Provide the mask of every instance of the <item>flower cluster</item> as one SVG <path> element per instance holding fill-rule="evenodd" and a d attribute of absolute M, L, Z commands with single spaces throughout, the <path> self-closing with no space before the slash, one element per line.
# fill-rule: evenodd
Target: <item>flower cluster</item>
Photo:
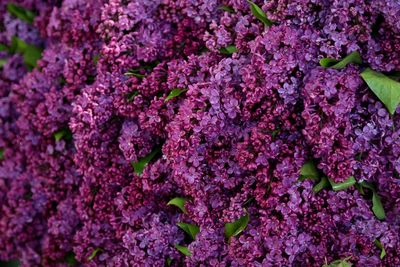
<path fill-rule="evenodd" d="M 367 66 L 396 80 L 400 69 L 400 6 L 396 0 L 315 0 L 311 1 L 184 0 L 66 0 L 60 1 L 22 0 L 12 4 L 2 0 L 0 9 L 0 261 L 18 260 L 24 266 L 319 266 L 325 263 L 344 258 L 358 266 L 400 266 L 400 150 L 400 107 L 392 115 L 359 75 Z M 317 172 L 338 185 L 353 176 L 356 183 L 336 192 L 328 185 L 316 193 L 314 179 L 299 179 L 303 164 L 313 161 Z M 353 51 L 359 51 L 363 64 L 349 64 L 340 68 L 324 68 L 319 63 L 322 58 L 342 59 Z M 249 215 L 249 222 L 231 236 L 227 236 L 226 225 Z M 199 233 L 189 233 L 179 223 L 199 226 Z M 185 199 L 182 209 L 167 203 L 177 197 Z M 376 218 L 377 202 L 385 210 L 385 218 Z M 32 59 L 39 51 L 40 58 L 32 67 Z"/>

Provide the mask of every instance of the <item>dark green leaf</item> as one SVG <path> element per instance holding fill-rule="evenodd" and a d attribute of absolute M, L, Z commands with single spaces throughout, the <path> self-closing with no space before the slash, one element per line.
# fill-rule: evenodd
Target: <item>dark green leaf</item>
<path fill-rule="evenodd" d="M 242 206 L 246 206 L 253 202 L 255 199 L 254 197 L 251 197 L 245 201 L 242 205 Z"/>
<path fill-rule="evenodd" d="M 250 5 L 251 11 L 252 13 L 256 18 L 262 22 L 267 26 L 272 26 L 273 24 L 273 22 L 267 18 L 267 16 L 263 10 L 257 5 L 253 2 L 248 0 L 248 2 Z"/>
<path fill-rule="evenodd" d="M 141 175 L 143 172 L 146 166 L 157 154 L 161 152 L 161 148 L 156 148 L 149 154 L 143 158 L 136 162 L 131 162 L 132 167 L 134 168 L 134 172 L 138 175 Z"/>
<path fill-rule="evenodd" d="M 31 24 L 33 23 L 35 16 L 35 14 L 31 11 L 20 6 L 10 3 L 8 4 L 7 5 L 7 11 L 12 15 L 22 20 Z"/>
<path fill-rule="evenodd" d="M 9 261 L 0 261 L 0 267 L 19 267 L 20 265 L 20 264 L 19 260 L 11 260 Z"/>
<path fill-rule="evenodd" d="M 9 51 L 9 47 L 7 45 L 1 44 L 0 45 L 0 51 Z"/>
<path fill-rule="evenodd" d="M 250 218 L 248 214 L 245 215 L 241 217 L 237 220 L 231 223 L 226 223 L 224 228 L 225 230 L 225 236 L 229 239 L 230 237 L 239 235 L 246 227 L 248 223 Z"/>
<path fill-rule="evenodd" d="M 5 59 L 0 59 L 0 68 L 2 68 L 7 62 L 7 60 Z"/>
<path fill-rule="evenodd" d="M 93 63 L 96 64 L 97 64 L 98 61 L 100 57 L 101 56 L 97 54 L 93 56 Z"/>
<path fill-rule="evenodd" d="M 219 7 L 219 9 L 230 13 L 234 13 L 234 9 L 232 7 L 225 5 L 223 5 Z"/>
<path fill-rule="evenodd" d="M 57 142 L 63 139 L 66 141 L 71 141 L 73 136 L 71 130 L 68 128 L 62 128 L 53 134 L 54 137 Z"/>
<path fill-rule="evenodd" d="M 42 51 L 41 49 L 37 47 L 32 45 L 28 45 L 28 47 L 23 55 L 25 65 L 26 65 L 30 68 L 34 68 L 37 66 L 37 62 L 42 56 Z"/>
<path fill-rule="evenodd" d="M 328 178 L 324 176 L 324 177 L 321 178 L 320 182 L 313 187 L 313 191 L 316 193 L 320 192 L 321 190 L 325 188 L 329 188 L 330 186 L 330 184 Z"/>
<path fill-rule="evenodd" d="M 178 251 L 179 251 L 186 256 L 191 256 L 191 252 L 189 251 L 188 247 L 183 246 L 176 244 L 175 246 Z"/>
<path fill-rule="evenodd" d="M 177 223 L 178 226 L 188 234 L 190 235 L 193 240 L 194 240 L 197 234 L 200 230 L 199 226 L 191 224 L 183 223 Z"/>
<path fill-rule="evenodd" d="M 236 47 L 237 46 L 231 45 L 228 46 L 220 49 L 220 52 L 223 54 L 232 54 L 238 51 Z"/>
<path fill-rule="evenodd" d="M 169 101 L 169 100 L 174 98 L 178 96 L 187 91 L 187 89 L 176 88 L 172 90 L 169 94 L 164 101 L 165 102 Z"/>
<path fill-rule="evenodd" d="M 87 259 L 89 261 L 93 260 L 96 256 L 98 253 L 99 252 L 103 251 L 102 250 L 101 248 L 95 248 L 91 254 Z"/>
<path fill-rule="evenodd" d="M 37 61 L 41 58 L 42 54 L 42 49 L 30 44 L 28 44 L 24 41 L 14 36 L 12 38 L 12 43 L 10 49 L 9 47 L 9 51 L 12 55 L 14 53 L 18 53 L 23 55 L 25 65 L 30 69 L 32 69 L 37 66 Z"/>
<path fill-rule="evenodd" d="M 186 199 L 181 197 L 178 197 L 174 198 L 167 203 L 167 205 L 173 205 L 179 208 L 183 213 L 187 213 L 187 212 L 185 208 Z"/>
<path fill-rule="evenodd" d="M 354 64 L 362 64 L 362 60 L 360 55 L 359 52 L 355 51 L 354 51 L 341 60 L 338 60 L 330 58 L 324 58 L 320 60 L 320 64 L 322 67 L 329 68 L 340 69 L 344 68 L 349 64 L 353 63 Z"/>
<path fill-rule="evenodd" d="M 376 217 L 380 220 L 384 220 L 385 218 L 385 212 L 383 206 L 381 202 L 381 199 L 378 194 L 374 191 L 373 194 L 372 199 L 373 207 L 372 205 L 372 210 Z"/>
<path fill-rule="evenodd" d="M 343 190 L 348 188 L 354 185 L 356 182 L 355 178 L 352 176 L 349 177 L 344 181 L 340 183 L 334 183 L 330 178 L 329 181 L 331 185 L 333 190 L 336 191 Z"/>
<path fill-rule="evenodd" d="M 300 175 L 299 180 L 302 181 L 306 179 L 310 179 L 317 180 L 319 177 L 320 176 L 318 171 L 313 161 L 309 161 L 305 163 L 300 170 Z"/>
<path fill-rule="evenodd" d="M 0 160 L 4 160 L 4 149 L 2 148 L 0 148 Z"/>
<path fill-rule="evenodd" d="M 70 252 L 68 252 L 64 258 L 64 260 L 68 265 L 70 267 L 76 266 L 79 262 L 76 260 L 75 255 L 72 251 Z"/>
<path fill-rule="evenodd" d="M 373 185 L 365 181 L 363 181 L 359 183 L 360 186 L 368 189 L 372 191 L 372 210 L 375 216 L 380 220 L 384 220 L 385 218 L 385 212 L 383 206 L 381 202 L 381 199 L 377 193 Z M 365 193 L 362 189 L 360 192 L 361 194 L 365 194 Z"/>
<path fill-rule="evenodd" d="M 375 238 L 374 243 L 381 251 L 380 255 L 380 259 L 382 259 L 386 256 L 386 252 L 385 249 L 382 244 L 377 238 L 376 240 Z"/>
<path fill-rule="evenodd" d="M 136 97 L 135 96 L 139 95 L 139 91 L 136 90 L 127 94 L 126 98 L 129 102 L 134 101 L 132 100 Z"/>
<path fill-rule="evenodd" d="M 393 80 L 381 73 L 374 71 L 368 68 L 362 72 L 361 76 L 370 88 L 374 93 L 383 103 L 387 108 L 391 115 L 395 114 L 396 109 L 400 102 L 400 83 L 394 80 Z"/>
<path fill-rule="evenodd" d="M 169 257 L 167 257 L 166 261 L 166 265 L 169 266 L 171 266 L 173 260 Z"/>
<path fill-rule="evenodd" d="M 358 183 L 363 187 L 368 189 L 374 192 L 375 192 L 375 189 L 373 185 L 365 181 L 362 181 Z"/>

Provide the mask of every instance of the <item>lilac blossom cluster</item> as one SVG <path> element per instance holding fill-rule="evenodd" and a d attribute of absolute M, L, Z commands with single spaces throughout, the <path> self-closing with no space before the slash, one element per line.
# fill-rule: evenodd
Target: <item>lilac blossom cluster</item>
<path fill-rule="evenodd" d="M 318 266 L 340 259 L 346 259 L 356 266 L 400 266 L 400 108 L 392 115 L 359 75 L 367 65 L 378 72 L 393 73 L 400 70 L 400 3 L 394 0 L 295 0 L 248 1 L 244 0 L 67 0 L 60 1 L 22 0 L 13 3 L 36 14 L 32 24 L 6 11 L 10 1 L 2 0 L 0 4 L 0 44 L 8 48 L 16 37 L 43 50 L 34 69 L 26 67 L 26 55 L 1 49 L 0 93 L 0 261 L 18 260 L 22 266 Z M 385 219 L 377 218 L 371 208 L 376 200 L 355 186 L 337 191 L 328 188 L 316 193 L 313 179 L 299 179 L 303 165 L 309 161 L 335 184 L 354 176 L 358 185 L 366 181 L 378 196 L 385 211 Z M 340 69 L 321 67 L 319 61 L 323 58 L 340 59 L 357 50 L 362 57 L 363 65 L 350 64 Z M 247 213 L 249 221 L 237 235 L 227 238 L 225 227 Z M 183 222 L 200 228 L 192 239 L 177 224 Z M 182 210 L 166 203 L 177 197 L 186 199 Z M 133 163 L 143 162 L 150 155 L 140 172 Z M 268 17 L 268 21 L 260 19 L 260 14 Z M 187 248 L 183 253 L 176 245 Z"/>

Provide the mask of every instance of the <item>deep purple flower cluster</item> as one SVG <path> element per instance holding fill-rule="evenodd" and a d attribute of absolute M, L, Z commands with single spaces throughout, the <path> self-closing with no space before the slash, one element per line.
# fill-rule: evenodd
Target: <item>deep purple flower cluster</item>
<path fill-rule="evenodd" d="M 347 258 L 357 266 L 400 266 L 400 107 L 392 116 L 359 75 L 365 66 L 386 73 L 400 70 L 400 3 L 395 0 L 295 0 L 254 1 L 271 21 L 270 27 L 255 17 L 247 0 L 66 0 L 62 1 L 20 0 L 17 5 L 36 14 L 32 25 L 7 11 L 8 1 L 0 1 L 0 43 L 10 47 L 15 37 L 43 49 L 42 56 L 33 71 L 24 64 L 26 59 L 22 54 L 1 50 L 0 91 L 0 261 L 18 259 L 23 266 L 320 266 L 327 262 Z M 382 221 L 373 214 L 371 197 L 353 186 L 336 192 L 329 188 L 315 193 L 313 180 L 299 180 L 300 170 L 311 159 L 319 171 L 337 184 L 353 176 L 358 183 L 369 182 L 380 197 L 386 216 Z M 350 64 L 341 69 L 325 68 L 318 65 L 321 58 L 342 58 L 354 51 L 359 51 L 365 65 Z M 228 239 L 223 227 L 246 214 L 251 218 L 242 232 Z M 178 226 L 179 221 L 195 225 L 201 229 L 193 240 Z M 185 212 L 167 203 L 176 196 L 186 198 Z M 156 150 L 140 174 L 130 163 L 140 162 Z M 166 99 L 174 89 L 181 89 L 180 94 L 170 99 Z M 177 243 L 190 251 L 187 256 L 176 248 Z M 386 254 L 382 257 L 376 241 L 381 242 Z M 226 53 L 228 47 L 236 51 Z"/>

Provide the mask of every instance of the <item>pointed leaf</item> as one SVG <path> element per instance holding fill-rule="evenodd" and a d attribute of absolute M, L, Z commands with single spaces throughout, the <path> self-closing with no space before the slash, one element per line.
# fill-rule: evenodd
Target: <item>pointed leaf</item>
<path fill-rule="evenodd" d="M 34 20 L 35 16 L 35 14 L 31 11 L 20 6 L 10 3 L 8 4 L 7 5 L 7 11 L 12 15 L 28 23 L 32 24 Z"/>
<path fill-rule="evenodd" d="M 381 199 L 377 193 L 375 192 L 373 192 L 372 200 L 373 206 L 372 205 L 372 210 L 376 217 L 380 220 L 384 220 L 385 218 L 385 212 L 382 204 Z"/>
<path fill-rule="evenodd" d="M 139 95 L 139 91 L 138 90 L 134 90 L 136 91 L 131 92 L 126 95 L 126 99 L 130 102 L 133 101 L 134 98 L 138 95 Z"/>
<path fill-rule="evenodd" d="M 310 179 L 317 180 L 319 177 L 319 173 L 313 161 L 309 161 L 305 163 L 300 170 L 300 175 L 299 180 L 302 181 L 306 179 Z"/>
<path fill-rule="evenodd" d="M 178 96 L 187 91 L 187 89 L 186 89 L 177 88 L 173 89 L 165 99 L 164 102 L 166 102 L 173 98 L 177 97 Z"/>
<path fill-rule="evenodd" d="M 362 64 L 362 60 L 360 55 L 359 52 L 355 51 L 354 51 L 348 55 L 344 58 L 340 60 L 338 60 L 330 58 L 324 58 L 320 60 L 320 64 L 322 67 L 329 68 L 340 69 L 344 68 L 349 64 Z"/>
<path fill-rule="evenodd" d="M 336 191 L 343 190 L 348 188 L 354 185 L 356 182 L 355 178 L 352 176 L 349 177 L 344 181 L 340 183 L 334 183 L 330 178 L 329 181 L 331 185 L 333 190 Z"/>
<path fill-rule="evenodd" d="M 191 224 L 183 223 L 177 223 L 178 226 L 188 234 L 192 237 L 193 241 L 194 240 L 197 234 L 200 230 L 199 226 Z"/>
<path fill-rule="evenodd" d="M 328 178 L 324 176 L 324 177 L 321 178 L 320 182 L 313 187 L 313 191 L 316 193 L 317 193 L 324 189 L 325 188 L 329 188 L 330 184 Z"/>
<path fill-rule="evenodd" d="M 231 45 L 228 46 L 220 49 L 220 52 L 223 54 L 227 54 L 229 55 L 234 53 L 238 51 L 236 47 L 237 46 Z"/>
<path fill-rule="evenodd" d="M 361 77 L 362 77 L 369 87 L 385 106 L 392 115 L 395 113 L 397 107 L 400 103 L 400 83 L 394 80 L 393 80 L 381 73 L 373 71 L 369 67 L 361 73 Z"/>
<path fill-rule="evenodd" d="M 241 217 L 237 220 L 231 223 L 226 223 L 225 226 L 225 236 L 229 239 L 230 237 L 239 235 L 246 227 L 248 223 L 250 218 L 248 214 L 245 215 Z"/>
<path fill-rule="evenodd" d="M 91 254 L 87 259 L 89 261 L 93 260 L 96 256 L 98 253 L 99 252 L 103 251 L 102 250 L 101 248 L 95 248 Z"/>
<path fill-rule="evenodd" d="M 251 11 L 252 13 L 256 18 L 262 22 L 267 26 L 272 26 L 273 24 L 273 22 L 267 18 L 267 16 L 263 10 L 257 5 L 253 2 L 248 0 L 248 2 L 250 5 Z"/>
<path fill-rule="evenodd" d="M 230 13 L 234 13 L 234 9 L 232 7 L 225 5 L 223 5 L 218 8 L 219 9 Z"/>
<path fill-rule="evenodd" d="M 183 246 L 176 244 L 175 246 L 178 251 L 179 251 L 186 256 L 191 256 L 191 252 L 189 251 L 188 247 Z"/>
<path fill-rule="evenodd" d="M 129 76 L 134 76 L 138 78 L 144 78 L 145 76 L 146 75 L 142 74 L 135 70 L 131 70 L 127 71 L 124 75 Z"/>
<path fill-rule="evenodd" d="M 57 142 L 63 139 L 67 141 L 73 140 L 72 139 L 73 136 L 71 130 L 68 128 L 62 128 L 53 134 L 54 137 Z"/>
<path fill-rule="evenodd" d="M 381 251 L 380 255 L 380 259 L 382 259 L 386 256 L 386 252 L 385 249 L 382 244 L 377 238 L 376 240 L 375 238 L 374 243 Z"/>
<path fill-rule="evenodd" d="M 161 152 L 161 148 L 156 148 L 149 154 L 143 158 L 136 162 L 131 162 L 132 167 L 134 168 L 134 172 L 138 175 L 141 175 L 143 172 L 148 163 L 160 152 Z"/>
<path fill-rule="evenodd" d="M 167 205 L 173 205 L 179 208 L 183 213 L 187 213 L 187 212 L 185 208 L 186 199 L 181 197 L 178 197 L 174 198 L 167 203 Z"/>

